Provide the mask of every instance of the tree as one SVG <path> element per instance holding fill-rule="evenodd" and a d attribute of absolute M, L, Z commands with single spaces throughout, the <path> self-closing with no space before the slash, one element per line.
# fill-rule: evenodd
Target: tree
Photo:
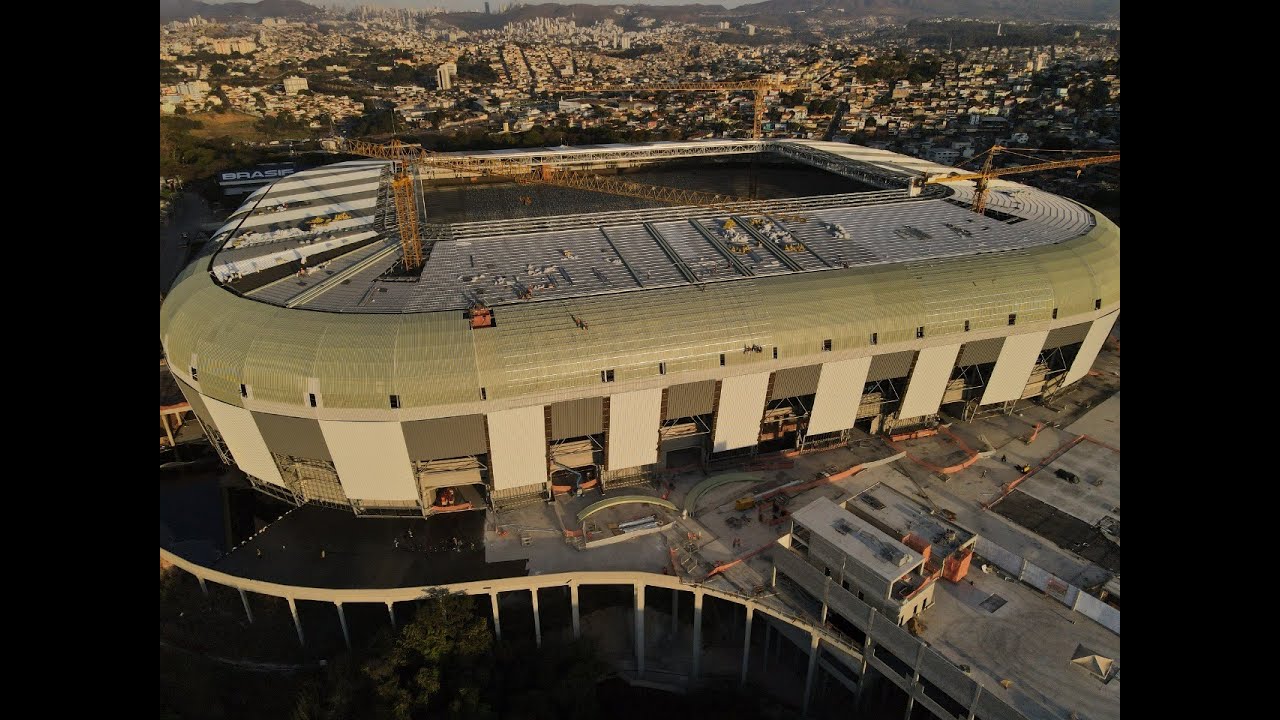
<path fill-rule="evenodd" d="M 486 714 L 489 708 L 482 698 L 491 678 L 491 656 L 492 640 L 488 626 L 474 614 L 470 599 L 461 595 L 439 594 L 422 605 L 413 619 L 391 642 L 390 648 L 383 657 L 371 660 L 364 665 L 364 673 L 372 681 L 379 708 L 385 717 L 407 720 L 429 712 L 434 716 L 447 709 L 449 715 L 466 717 Z"/>
<path fill-rule="evenodd" d="M 214 62 L 210 68 L 210 75 L 213 77 L 222 77 L 228 75 L 228 67 L 226 64 L 219 62 Z"/>

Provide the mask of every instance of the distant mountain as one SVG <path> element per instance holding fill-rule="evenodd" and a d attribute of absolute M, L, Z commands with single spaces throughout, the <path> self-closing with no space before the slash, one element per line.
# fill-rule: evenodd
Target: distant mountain
<path fill-rule="evenodd" d="M 498 28 L 509 22 L 517 22 L 539 17 L 552 18 L 572 18 L 580 25 L 588 25 L 606 19 L 612 19 L 620 23 L 624 21 L 614 10 L 620 7 L 627 11 L 627 17 L 651 17 L 656 19 L 689 22 L 699 19 L 730 14 L 724 6 L 702 4 L 612 5 L 542 3 L 534 5 L 523 5 L 512 8 L 503 13 L 487 15 L 473 12 L 448 13 L 442 17 L 447 22 L 468 31 Z"/>
<path fill-rule="evenodd" d="M 184 20 L 196 15 L 209 19 L 239 17 L 257 19 L 268 17 L 288 17 L 293 18 L 310 17 L 320 14 L 320 9 L 299 0 L 262 0 L 256 3 L 238 2 L 219 4 L 211 4 L 195 0 L 160 0 L 160 18 L 162 22 L 174 20 Z"/>
<path fill-rule="evenodd" d="M 1120 0 L 766 0 L 758 3 L 742 5 L 733 10 L 736 15 L 781 16 L 802 11 L 811 14 L 834 12 L 850 17 L 873 15 L 884 15 L 902 18 L 926 18 L 951 17 L 1019 21 L 1050 21 L 1054 20 L 1091 21 L 1117 20 L 1119 16 Z"/>

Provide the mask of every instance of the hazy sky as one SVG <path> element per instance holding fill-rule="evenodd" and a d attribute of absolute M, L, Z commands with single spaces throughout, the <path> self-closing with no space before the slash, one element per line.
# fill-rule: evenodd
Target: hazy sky
<path fill-rule="evenodd" d="M 313 5 L 322 6 L 335 5 L 347 7 L 353 7 L 362 5 L 388 7 L 413 8 L 441 7 L 452 10 L 473 11 L 483 12 L 484 0 L 303 0 Z M 733 7 L 760 0 L 728 0 L 695 2 L 694 0 L 645 0 L 638 4 L 658 5 L 717 4 L 726 7 Z M 558 4 L 637 4 L 636 0 L 565 0 Z M 492 10 L 496 12 L 498 6 L 512 0 L 489 0 Z M 212 4 L 219 4 L 232 1 L 254 1 L 252 0 L 203 0 Z M 526 0 L 525 4 L 532 5 L 540 4 L 540 0 Z"/>

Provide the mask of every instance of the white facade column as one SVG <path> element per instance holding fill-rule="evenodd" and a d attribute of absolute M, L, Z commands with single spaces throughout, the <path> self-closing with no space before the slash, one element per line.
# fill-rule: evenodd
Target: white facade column
<path fill-rule="evenodd" d="M 287 599 L 295 626 L 300 644 L 301 646 L 305 647 L 305 642 L 303 630 L 297 608 L 295 598 L 289 597 Z"/>
<path fill-rule="evenodd" d="M 243 589 L 238 589 L 248 620 L 250 624 L 254 624 L 254 617 L 246 593 Z"/>
<path fill-rule="evenodd" d="M 393 633 L 396 629 L 396 619 L 394 611 L 394 602 L 388 601 L 386 605 Z"/>
<path fill-rule="evenodd" d="M 752 625 L 754 609 L 753 605 L 747 603 L 746 610 L 744 633 L 743 651 L 740 680 L 740 685 L 745 687 L 748 672 Z"/>
<path fill-rule="evenodd" d="M 336 601 L 335 606 L 337 611 L 344 640 L 346 647 L 350 650 L 352 646 L 350 639 L 349 632 L 342 603 Z"/>
<path fill-rule="evenodd" d="M 538 588 L 533 588 L 531 591 L 536 647 L 541 648 L 542 635 L 541 631 L 539 607 Z"/>
<path fill-rule="evenodd" d="M 490 591 L 492 617 L 494 625 L 495 635 L 496 640 L 500 642 L 502 638 L 500 619 L 500 615 L 497 591 Z"/>
<path fill-rule="evenodd" d="M 691 680 L 695 681 L 699 678 L 700 665 L 701 643 L 701 631 L 703 596 L 703 591 L 699 588 L 694 589 L 693 634 L 692 647 L 693 651 Z"/>
<path fill-rule="evenodd" d="M 569 586 L 570 591 L 571 616 L 573 637 L 576 641 L 581 636 L 580 628 L 579 588 L 577 582 L 571 582 Z"/>
<path fill-rule="evenodd" d="M 820 637 L 819 631 L 815 630 L 811 632 L 811 638 L 808 667 L 805 681 L 802 705 L 802 717 L 806 717 L 808 712 L 817 665 L 819 655 Z"/>
<path fill-rule="evenodd" d="M 635 652 L 638 674 L 643 675 L 645 668 L 645 633 L 644 624 L 645 602 L 645 587 L 642 583 L 633 586 L 635 610 L 634 628 L 635 642 Z"/>

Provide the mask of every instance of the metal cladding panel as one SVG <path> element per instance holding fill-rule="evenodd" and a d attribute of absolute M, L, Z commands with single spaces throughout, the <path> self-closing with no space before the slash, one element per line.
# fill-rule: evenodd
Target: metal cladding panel
<path fill-rule="evenodd" d="M 807 432 L 808 436 L 848 429 L 854 426 L 863 390 L 872 359 L 867 357 L 825 363 L 822 367 Z"/>
<path fill-rule="evenodd" d="M 963 345 L 956 362 L 957 367 L 966 367 L 980 364 L 996 362 L 1001 354 L 1002 348 L 1005 344 L 1005 338 L 994 338 L 986 340 L 967 343 Z"/>
<path fill-rule="evenodd" d="M 552 440 L 557 440 L 600 433 L 603 431 L 603 397 L 594 397 L 555 403 L 551 405 Z"/>
<path fill-rule="evenodd" d="M 729 377 L 722 381 L 719 406 L 716 411 L 715 433 L 713 451 L 718 452 L 752 446 L 758 443 L 770 373 L 760 373 L 743 376 Z"/>
<path fill-rule="evenodd" d="M 1088 373 L 1119 315 L 1118 311 L 1107 316 L 1097 319 L 1093 323 L 1064 379 L 1064 385 L 1072 383 L 1082 378 Z"/>
<path fill-rule="evenodd" d="M 485 431 L 485 417 L 479 414 L 406 422 L 402 423 L 404 437 L 410 457 L 415 460 L 429 460 L 478 455 L 488 452 Z"/>
<path fill-rule="evenodd" d="M 724 354 L 729 365 L 765 363 L 765 353 L 742 353 L 744 344 L 771 345 L 770 323 L 752 278 L 730 282 L 710 283 L 696 287 L 669 287 L 647 292 L 566 298 L 494 308 L 495 326 L 471 333 L 481 387 L 485 387 L 490 401 L 544 392 L 601 388 L 601 371 L 614 370 L 616 382 L 659 377 L 659 363 L 665 363 L 668 375 L 697 370 L 713 370 L 720 367 L 719 355 Z M 571 320 L 576 317 L 589 324 L 585 331 Z"/>
<path fill-rule="evenodd" d="M 418 500 L 418 492 L 404 438 L 397 422 L 369 422 L 319 421 L 320 428 L 333 457 L 333 461 L 345 494 L 350 499 L 410 501 Z"/>
<path fill-rule="evenodd" d="M 908 350 L 894 353 L 873 356 L 866 378 L 868 382 L 904 377 L 910 373 L 915 351 Z"/>
<path fill-rule="evenodd" d="M 420 474 L 419 481 L 422 487 L 427 488 L 454 487 L 471 484 L 483 484 L 481 472 L 477 469 L 462 470 Z"/>
<path fill-rule="evenodd" d="M 175 377 L 175 381 L 183 395 L 191 406 L 193 411 L 201 421 L 216 430 L 218 425 L 212 421 L 212 417 L 208 410 L 203 398 L 199 392 L 181 380 Z"/>
<path fill-rule="evenodd" d="M 314 419 L 299 418 L 256 412 L 251 413 L 268 447 L 272 452 L 302 458 L 331 461 L 333 460 L 318 421 Z"/>
<path fill-rule="evenodd" d="M 1021 399 L 1033 369 L 1049 333 L 1045 331 L 1011 336 L 1007 338 L 986 387 L 980 404 L 986 404 Z"/>
<path fill-rule="evenodd" d="M 542 405 L 528 407 L 491 413 L 487 415 L 488 430 L 491 443 L 490 453 L 491 471 L 495 491 L 547 482 L 547 451 Z"/>
<path fill-rule="evenodd" d="M 246 473 L 260 479 L 283 487 L 284 483 L 277 466 L 257 425 L 249 411 L 206 397 L 205 402 L 221 435 L 238 467 Z"/>
<path fill-rule="evenodd" d="M 1048 334 L 1044 345 L 1044 349 L 1052 349 L 1084 341 L 1093 322 L 1085 322 L 1052 330 Z"/>
<path fill-rule="evenodd" d="M 780 370 L 775 373 L 773 387 L 769 399 L 773 400 L 815 394 L 819 381 L 819 376 L 822 371 L 822 365 L 812 365 L 803 367 Z"/>
<path fill-rule="evenodd" d="M 654 389 L 620 394 L 611 396 L 609 410 L 610 416 L 608 442 L 608 471 L 656 463 L 661 410 L 662 389 Z"/>
<path fill-rule="evenodd" d="M 934 413 L 939 409 L 941 400 L 959 352 L 960 344 L 923 348 L 912 372 L 906 393 L 898 413 L 899 418 L 911 418 Z"/>
<path fill-rule="evenodd" d="M 670 420 L 712 413 L 714 409 L 715 387 L 715 380 L 683 384 L 670 386 L 667 391 L 667 407 L 664 420 Z"/>

